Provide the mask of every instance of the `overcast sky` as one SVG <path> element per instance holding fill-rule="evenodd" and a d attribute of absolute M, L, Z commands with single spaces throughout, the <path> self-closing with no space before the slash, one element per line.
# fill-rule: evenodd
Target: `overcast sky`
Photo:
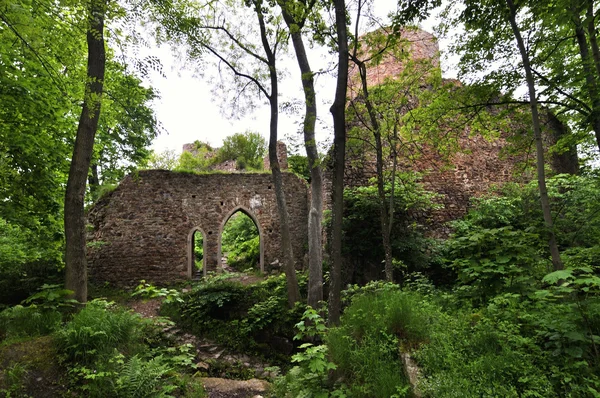
<path fill-rule="evenodd" d="M 192 71 L 182 69 L 170 49 L 166 48 L 153 49 L 153 55 L 157 55 L 161 58 L 166 78 L 157 73 L 152 73 L 147 83 L 159 91 L 161 99 L 156 101 L 154 107 L 157 116 L 167 133 L 156 138 L 152 146 L 155 151 L 173 150 L 180 152 L 183 144 L 198 140 L 207 142 L 214 146 L 220 146 L 224 138 L 232 134 L 248 130 L 259 132 L 268 140 L 269 110 L 267 105 L 255 107 L 243 120 L 237 120 L 226 117 L 220 109 L 218 98 L 213 98 L 211 82 L 193 75 Z M 322 102 L 318 108 L 320 122 L 317 127 L 317 140 L 323 144 L 332 141 L 332 120 L 328 110 L 334 96 L 335 86 L 335 75 L 318 75 L 316 86 L 318 101 Z M 292 50 L 288 61 L 281 64 L 288 69 L 288 77 L 280 84 L 280 94 L 287 99 L 295 98 L 302 101 L 302 91 L 294 55 Z M 286 137 L 294 136 L 300 137 L 301 121 L 302 115 L 279 114 L 279 138 L 287 142 Z M 310 55 L 311 67 L 316 70 L 326 67 L 323 53 L 313 51 Z M 376 12 L 383 16 L 390 12 L 396 2 L 388 0 L 377 0 L 376 5 Z M 421 25 L 425 30 L 432 32 L 435 18 L 431 18 Z M 445 47 L 443 42 L 439 44 L 441 48 Z"/>

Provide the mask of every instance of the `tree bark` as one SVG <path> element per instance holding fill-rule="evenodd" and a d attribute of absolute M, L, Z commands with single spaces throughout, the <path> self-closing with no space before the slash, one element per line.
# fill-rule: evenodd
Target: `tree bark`
<path fill-rule="evenodd" d="M 558 248 L 554 231 L 550 205 L 545 178 L 545 170 L 544 151 L 541 134 L 541 124 L 539 118 L 538 107 L 534 79 L 528 54 L 526 49 L 518 26 L 516 22 L 516 9 L 513 0 L 506 0 L 510 11 L 509 16 L 511 26 L 523 61 L 529 93 L 534 135 L 536 144 L 537 173 L 541 204 L 547 232 L 549 248 L 551 254 L 554 270 L 559 270 L 564 268 Z"/>
<path fill-rule="evenodd" d="M 590 54 L 590 50 L 583 25 L 577 9 L 572 8 L 572 19 L 575 26 L 575 34 L 579 49 L 580 56 L 582 60 L 582 65 L 585 76 L 585 85 L 591 104 L 590 120 L 592 128 L 594 130 L 598 148 L 600 149 L 600 90 L 598 78 L 598 74 L 600 69 L 600 64 L 595 63 L 595 54 Z M 595 42 L 595 31 L 593 28 L 590 33 L 590 38 L 593 36 L 592 44 Z M 596 49 L 597 51 L 597 42 Z"/>
<path fill-rule="evenodd" d="M 291 242 L 288 213 L 279 161 L 277 157 L 278 121 L 278 87 L 276 63 L 276 59 L 268 41 L 264 18 L 261 8 L 262 6 L 260 1 L 255 4 L 255 11 L 258 17 L 261 35 L 261 41 L 267 57 L 269 69 L 271 88 L 271 92 L 269 97 L 270 107 L 270 124 L 269 157 L 275 191 L 280 222 L 283 262 L 283 266 L 286 276 L 288 295 L 288 303 L 291 308 L 301 298 L 296 276 L 293 249 Z"/>
<path fill-rule="evenodd" d="M 100 185 L 98 170 L 98 166 L 96 162 L 95 162 L 91 164 L 90 169 L 90 173 L 88 177 L 88 182 L 90 189 L 90 194 L 91 192 L 93 198 L 95 198 L 97 192 Z"/>
<path fill-rule="evenodd" d="M 384 268 L 387 281 L 393 282 L 393 268 L 392 257 L 390 213 L 388 213 L 388 207 L 385 195 L 385 189 L 383 157 L 383 146 L 381 136 L 381 127 L 374 108 L 369 96 L 367 81 L 367 73 L 365 63 L 360 61 L 354 55 L 353 59 L 359 69 L 363 96 L 371 124 L 373 135 L 375 140 L 377 185 L 380 213 L 380 217 L 381 233 L 384 250 Z M 392 201 L 389 206 L 394 206 Z"/>
<path fill-rule="evenodd" d="M 333 325 L 339 324 L 341 309 L 341 281 L 342 259 L 342 232 L 345 153 L 346 129 L 345 111 L 348 80 L 348 64 L 349 60 L 345 0 L 334 0 L 338 49 L 338 70 L 335 99 L 330 109 L 333 118 L 334 128 L 333 156 L 334 160 L 332 184 L 332 220 L 331 256 L 332 260 L 330 276 L 330 288 L 328 308 L 329 312 L 328 324 Z"/>
<path fill-rule="evenodd" d="M 291 37 L 300 71 L 305 100 L 305 115 L 303 125 L 304 139 L 311 179 L 310 189 L 311 193 L 311 200 L 308 221 L 308 267 L 309 275 L 307 304 L 316 309 L 323 298 L 322 251 L 322 215 L 323 207 L 322 174 L 315 136 L 315 127 L 317 115 L 316 96 L 314 86 L 314 74 L 309 63 L 301 32 L 303 21 L 297 22 L 295 17 L 290 14 L 287 0 L 280 3 L 284 19 L 291 33 Z"/>
<path fill-rule="evenodd" d="M 106 8 L 106 0 L 91 0 L 89 6 L 87 38 L 88 50 L 87 79 L 84 100 L 78 126 L 75 144 L 66 188 L 64 214 L 66 248 L 65 253 L 65 288 L 74 291 L 74 298 L 84 304 L 87 300 L 87 271 L 85 225 L 84 204 L 86 185 L 100 113 L 100 101 L 103 89 L 106 56 L 103 32 L 104 26 L 104 16 Z"/>
<path fill-rule="evenodd" d="M 596 17 L 597 17 L 594 13 L 594 1 L 588 1 L 588 5 L 586 15 L 588 22 L 588 34 L 592 52 L 593 58 L 597 73 L 597 76 L 600 76 L 600 51 L 597 38 Z"/>

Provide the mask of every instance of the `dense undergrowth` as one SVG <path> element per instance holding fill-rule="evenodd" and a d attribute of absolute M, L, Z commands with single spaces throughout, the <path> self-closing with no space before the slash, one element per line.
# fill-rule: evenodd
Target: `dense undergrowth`
<path fill-rule="evenodd" d="M 402 278 L 402 285 L 374 283 L 352 287 L 345 292 L 347 305 L 340 326 L 322 332 L 323 346 L 304 346 L 304 351 L 294 357 L 298 365 L 276 383 L 277 396 L 294 397 L 410 397 L 413 393 L 405 375 L 401 352 L 411 353 L 420 369 L 419 383 L 414 387 L 425 397 L 600 397 L 600 200 L 600 183 L 597 176 L 561 176 L 549 180 L 549 188 L 555 211 L 556 233 L 565 266 L 564 270 L 552 271 L 535 184 L 526 186 L 508 185 L 493 196 L 478 199 L 469 214 L 453 224 L 454 234 L 447 240 L 425 250 L 436 250 L 444 269 L 412 273 Z M 437 287 L 432 284 L 427 275 L 447 275 Z"/>
<path fill-rule="evenodd" d="M 555 210 L 556 233 L 565 269 L 552 270 L 535 186 L 508 185 L 494 195 L 476 200 L 470 213 L 453 224 L 454 235 L 429 247 L 426 239 L 413 239 L 414 249 L 423 251 L 423 257 L 436 260 L 400 270 L 399 284 L 378 282 L 348 286 L 343 293 L 344 312 L 339 326 L 326 328 L 326 310 L 308 308 L 302 303 L 288 309 L 284 275 L 245 285 L 228 274 L 213 275 L 195 284 L 187 293 L 140 283 L 137 294 L 163 298 L 162 315 L 170 317 L 150 321 L 104 299 L 93 300 L 77 312 L 63 289 L 48 285 L 22 303 L 0 312 L 0 392 L 7 396 L 51 396 L 69 395 L 97 397 L 202 396 L 202 389 L 194 376 L 192 347 L 178 346 L 162 332 L 166 324 L 174 321 L 179 328 L 210 339 L 231 350 L 262 356 L 265 361 L 278 366 L 271 393 L 273 397 L 412 397 L 416 388 L 423 397 L 600 397 L 600 182 L 596 176 L 557 176 L 549 181 L 549 189 Z M 56 382 L 46 388 L 48 395 L 32 389 L 32 378 L 50 374 Z M 412 385 L 406 370 L 407 353 L 420 369 L 417 385 Z M 240 378 L 254 377 L 254 373 L 242 371 L 227 373 Z M 306 275 L 298 274 L 303 293 L 306 289 Z M 56 365 L 54 374 L 43 362 Z"/>
<path fill-rule="evenodd" d="M 194 356 L 191 345 L 177 345 L 163 333 L 163 327 L 171 321 L 166 319 L 150 320 L 104 299 L 93 299 L 75 313 L 75 303 L 67 298 L 70 292 L 53 286 L 46 286 L 41 292 L 31 297 L 21 305 L 14 306 L 0 313 L 0 334 L 3 339 L 0 345 L 0 362 L 4 371 L 0 372 L 0 392 L 9 397 L 79 396 L 92 397 L 205 397 L 202 385 L 191 376 L 195 371 L 193 363 Z M 20 353 L 15 357 L 14 352 L 24 345 L 36 346 L 40 341 L 53 354 L 44 356 L 41 364 L 31 360 L 27 356 L 37 355 L 39 350 L 26 355 Z M 56 372 L 41 383 L 38 378 L 40 365 L 53 368 Z"/>
<path fill-rule="evenodd" d="M 206 336 L 233 350 L 263 356 L 271 362 L 283 365 L 289 360 L 289 356 L 294 349 L 293 338 L 295 333 L 294 326 L 301 318 L 304 306 L 298 305 L 290 310 L 287 305 L 286 283 L 284 275 L 269 278 L 256 284 L 245 285 L 237 281 L 229 280 L 232 275 L 222 274 L 207 279 L 193 287 L 191 291 L 182 296 L 182 302 L 176 302 L 163 306 L 163 313 L 169 316 L 181 327 L 198 335 Z M 305 292 L 307 280 L 305 275 L 299 273 L 298 278 L 301 290 Z"/>

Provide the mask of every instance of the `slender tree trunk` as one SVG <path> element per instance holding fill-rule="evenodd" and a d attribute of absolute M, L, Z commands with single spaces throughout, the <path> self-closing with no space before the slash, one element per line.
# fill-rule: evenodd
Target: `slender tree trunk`
<path fill-rule="evenodd" d="M 84 204 L 86 185 L 100 113 L 100 101 L 102 93 L 105 70 L 105 46 L 103 33 L 104 25 L 104 16 L 106 8 L 106 0 L 91 0 L 89 6 L 89 27 L 87 33 L 88 54 L 87 79 L 84 102 L 82 108 L 66 189 L 64 215 L 66 247 L 65 256 L 65 287 L 74 291 L 75 299 L 83 303 L 87 301 L 87 271 L 85 225 Z"/>
<path fill-rule="evenodd" d="M 545 173 L 544 150 L 542 141 L 540 124 L 534 78 L 531 69 L 530 61 L 518 26 L 516 22 L 516 9 L 513 0 L 506 0 L 510 11 L 509 17 L 511 26 L 523 61 L 529 93 L 534 133 L 536 144 L 538 185 L 539 187 L 541 204 L 549 242 L 549 247 L 552 259 L 553 266 L 555 270 L 563 269 L 563 265 L 558 248 L 554 231 L 550 205 L 545 178 Z"/>
<path fill-rule="evenodd" d="M 393 281 L 393 270 L 391 240 L 391 229 L 387 203 L 385 195 L 384 167 L 383 162 L 383 146 L 381 136 L 381 127 L 374 108 L 370 98 L 367 83 L 367 75 L 366 66 L 364 62 L 359 61 L 356 57 L 352 57 L 359 70 L 360 74 L 363 96 L 369 117 L 375 142 L 376 156 L 376 163 L 377 185 L 380 213 L 380 227 L 384 250 L 384 268 L 387 281 Z"/>
<path fill-rule="evenodd" d="M 328 324 L 333 325 L 339 324 L 341 309 L 341 280 L 342 258 L 342 232 L 345 153 L 346 129 L 345 111 L 348 79 L 348 59 L 349 61 L 345 0 L 334 0 L 338 49 L 338 71 L 334 104 L 330 108 L 334 124 L 334 142 L 333 155 L 334 159 L 332 188 L 332 224 L 331 255 L 332 261 L 330 277 L 330 288 L 328 308 L 329 312 Z"/>
<path fill-rule="evenodd" d="M 585 76 L 585 85 L 591 104 L 591 108 L 590 117 L 592 129 L 594 130 L 598 148 L 600 149 L 600 98 L 599 77 L 600 63 L 594 62 L 594 58 L 598 54 L 590 54 L 590 50 L 583 25 L 577 9 L 572 8 L 572 19 L 575 26 L 575 35 L 578 43 L 579 51 L 582 61 L 582 65 Z M 595 39 L 595 28 L 590 31 L 590 39 L 593 34 L 592 42 L 596 44 L 596 52 L 597 50 L 597 43 Z"/>
<path fill-rule="evenodd" d="M 280 222 L 282 248 L 284 272 L 286 276 L 288 295 L 288 303 L 291 308 L 300 298 L 300 294 L 296 276 L 294 258 L 289 227 L 289 220 L 288 213 L 279 161 L 277 157 L 278 121 L 278 84 L 277 77 L 276 60 L 267 38 L 267 34 L 263 15 L 261 9 L 262 5 L 260 1 L 256 3 L 255 11 L 258 17 L 261 35 L 261 39 L 268 61 L 271 86 L 271 93 L 269 97 L 270 107 L 270 124 L 269 157 L 275 191 Z"/>
<path fill-rule="evenodd" d="M 291 36 L 302 78 L 302 83 L 305 99 L 305 116 L 303 125 L 305 145 L 311 177 L 311 199 L 308 224 L 309 278 L 307 304 L 316 309 L 319 302 L 323 300 L 322 251 L 322 210 L 323 206 L 322 179 L 322 174 L 315 136 L 315 127 L 317 115 L 316 96 L 314 86 L 314 75 L 310 66 L 299 26 L 293 23 L 293 20 L 284 7 L 282 7 L 284 18 L 291 32 Z"/>

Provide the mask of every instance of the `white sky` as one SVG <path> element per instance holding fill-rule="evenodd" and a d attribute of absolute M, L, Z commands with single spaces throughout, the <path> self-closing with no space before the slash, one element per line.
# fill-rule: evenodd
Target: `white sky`
<path fill-rule="evenodd" d="M 178 65 L 169 48 L 161 48 L 152 53 L 161 59 L 166 77 L 154 72 L 150 76 L 147 83 L 159 91 L 161 99 L 156 101 L 154 107 L 157 117 L 167 133 L 157 137 L 152 146 L 155 151 L 160 152 L 168 149 L 180 152 L 184 144 L 199 140 L 218 147 L 227 136 L 248 130 L 259 132 L 268 140 L 269 114 L 268 106 L 258 106 L 242 120 L 227 119 L 219 109 L 219 101 L 213 99 L 212 84 L 200 77 L 194 76 L 192 71 L 182 70 Z M 331 75 L 320 75 L 316 81 L 317 100 L 321 102 L 318 111 L 317 140 L 321 143 L 332 142 L 332 119 L 328 109 L 335 95 L 335 77 Z M 283 63 L 284 68 L 288 68 L 288 75 L 284 81 L 280 83 L 280 92 L 283 97 L 303 100 L 298 68 L 292 48 L 289 53 L 289 61 Z M 287 141 L 286 136 L 293 135 L 300 137 L 300 124 L 303 114 L 291 115 L 280 113 L 279 120 L 279 139 Z M 376 0 L 375 12 L 385 16 L 396 5 L 394 0 Z M 327 67 L 323 57 L 314 51 L 309 54 L 312 69 L 316 70 Z M 426 30 L 431 32 L 434 25 L 434 17 L 421 25 Z M 446 47 L 442 41 L 440 48 Z M 305 154 L 302 147 L 300 153 Z"/>

